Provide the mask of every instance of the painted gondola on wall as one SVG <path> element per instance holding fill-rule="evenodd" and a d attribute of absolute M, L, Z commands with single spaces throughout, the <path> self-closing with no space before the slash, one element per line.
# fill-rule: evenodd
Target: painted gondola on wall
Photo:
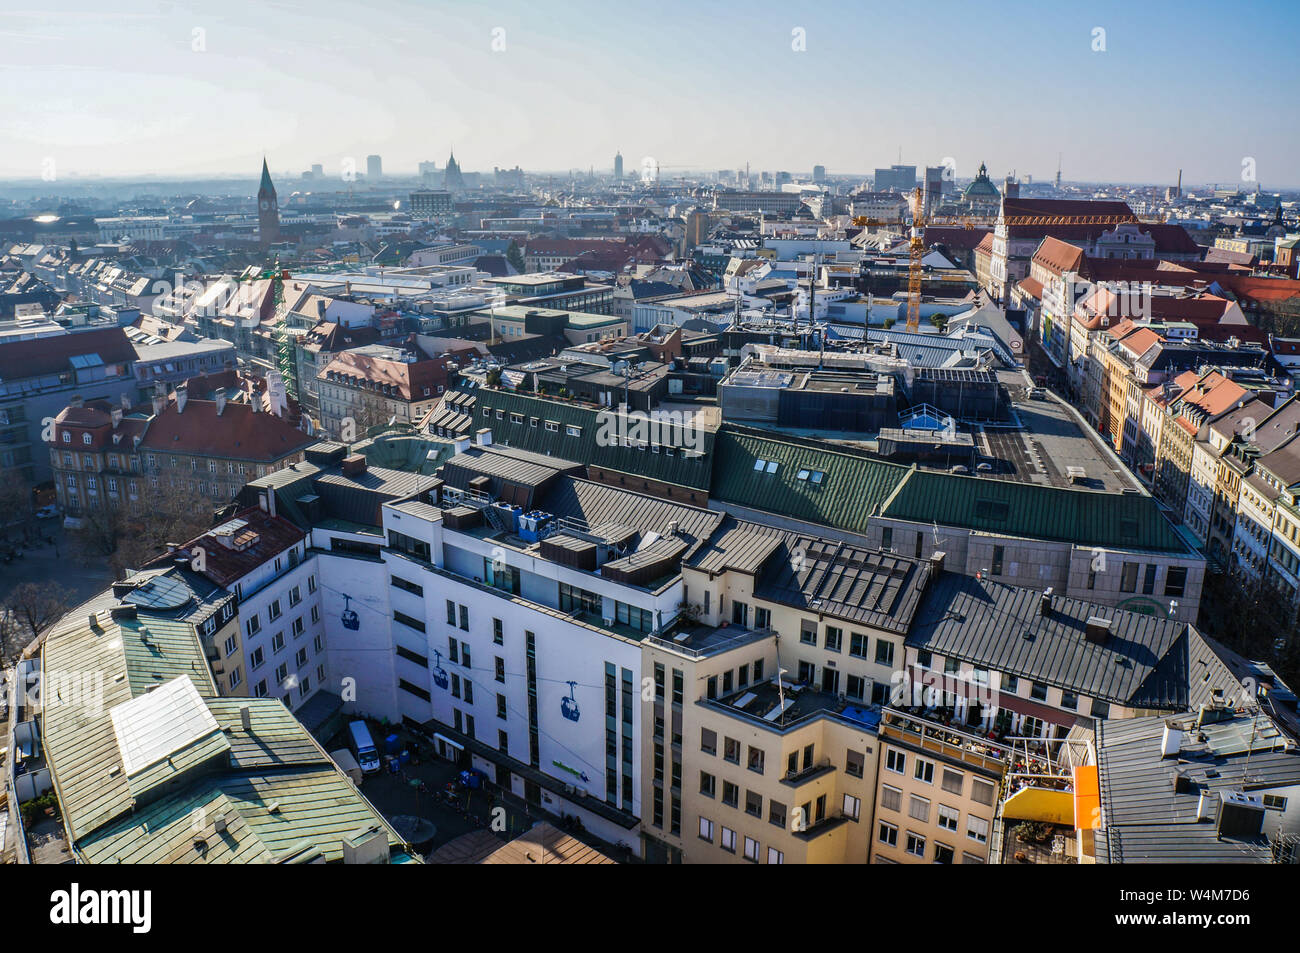
<path fill-rule="evenodd" d="M 344 593 L 345 607 L 341 615 L 341 621 L 344 628 L 350 630 L 359 630 L 359 618 L 358 613 L 350 608 L 350 596 Z"/>
<path fill-rule="evenodd" d="M 432 671 L 432 675 L 435 686 L 441 689 L 447 689 L 449 684 L 449 677 L 447 671 L 440 666 L 441 654 L 438 650 L 434 650 L 435 666 Z"/>
<path fill-rule="evenodd" d="M 565 682 L 570 686 L 570 693 L 562 699 L 562 715 L 567 719 L 574 722 L 578 722 L 580 718 L 580 710 L 574 695 L 574 688 L 576 685 L 576 681 L 569 681 Z"/>

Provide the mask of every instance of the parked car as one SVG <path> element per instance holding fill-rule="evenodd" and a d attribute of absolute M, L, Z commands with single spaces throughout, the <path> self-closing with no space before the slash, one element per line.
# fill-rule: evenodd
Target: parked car
<path fill-rule="evenodd" d="M 35 514 L 37 518 L 44 519 L 53 518 L 58 516 L 60 512 L 57 504 L 49 504 L 38 509 Z"/>

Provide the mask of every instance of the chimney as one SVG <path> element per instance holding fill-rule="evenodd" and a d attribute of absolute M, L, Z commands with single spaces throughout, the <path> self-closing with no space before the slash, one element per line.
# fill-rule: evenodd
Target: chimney
<path fill-rule="evenodd" d="M 463 453 L 468 450 L 472 443 L 471 437 L 465 436 L 460 436 L 455 439 L 454 444 L 455 452 L 458 454 Z"/>
<path fill-rule="evenodd" d="M 342 471 L 345 476 L 355 477 L 366 472 L 367 468 L 367 462 L 365 456 L 361 454 L 353 454 L 344 458 L 342 462 Z"/>
<path fill-rule="evenodd" d="M 1180 749 L 1184 732 L 1174 721 L 1167 721 L 1164 726 L 1161 741 L 1161 757 L 1166 758 L 1176 756 Z"/>
<path fill-rule="evenodd" d="M 946 552 L 937 550 L 930 555 L 929 561 L 932 571 L 932 576 L 936 578 L 943 573 L 946 557 Z"/>
<path fill-rule="evenodd" d="M 1046 616 L 1050 614 L 1052 608 L 1053 588 L 1049 587 L 1040 594 L 1039 607 L 1039 616 Z"/>
<path fill-rule="evenodd" d="M 152 399 L 152 411 L 155 416 L 161 414 L 164 404 L 164 399 L 160 396 L 155 394 Z"/>
<path fill-rule="evenodd" d="M 115 407 L 110 411 L 111 424 L 113 429 L 117 429 L 121 422 L 123 415 L 123 410 L 119 407 Z"/>
<path fill-rule="evenodd" d="M 317 299 L 317 308 L 318 316 L 322 319 L 324 319 L 326 315 L 326 302 L 323 298 Z"/>
<path fill-rule="evenodd" d="M 214 395 L 217 416 L 221 416 L 226 404 L 226 391 L 224 387 L 220 387 L 215 390 Z"/>
<path fill-rule="evenodd" d="M 178 414 L 184 412 L 188 397 L 188 389 L 186 384 L 181 384 L 176 389 L 176 402 Z"/>
<path fill-rule="evenodd" d="M 1086 626 L 1086 638 L 1090 643 L 1101 645 L 1107 642 L 1111 634 L 1111 620 L 1102 617 L 1092 616 L 1087 619 Z"/>
<path fill-rule="evenodd" d="M 492 445 L 492 431 L 488 428 L 482 428 L 476 432 L 476 443 L 480 446 L 486 447 Z"/>
<path fill-rule="evenodd" d="M 246 704 L 240 706 L 240 717 L 242 730 L 246 733 L 251 734 L 251 707 Z"/>
<path fill-rule="evenodd" d="M 1214 819 L 1215 811 L 1214 804 L 1217 799 L 1216 795 L 1211 792 L 1206 790 L 1201 790 L 1198 800 L 1196 819 L 1198 823 Z"/>
<path fill-rule="evenodd" d="M 131 410 L 132 402 L 130 395 L 124 391 L 120 398 L 120 403 L 124 412 Z"/>
<path fill-rule="evenodd" d="M 84 400 L 81 394 L 70 396 L 68 404 L 69 408 L 80 408 L 84 406 Z"/>

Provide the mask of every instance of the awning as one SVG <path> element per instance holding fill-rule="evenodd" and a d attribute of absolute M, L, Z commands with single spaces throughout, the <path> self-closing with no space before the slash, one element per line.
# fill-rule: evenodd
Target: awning
<path fill-rule="evenodd" d="M 1100 830 L 1100 803 L 1098 769 L 1096 765 L 1084 765 L 1073 768 L 1074 806 L 1074 826 L 1076 830 Z"/>
<path fill-rule="evenodd" d="M 1040 703 L 1004 693 L 998 693 L 996 697 L 996 706 L 1019 714 L 1036 718 L 1055 725 L 1060 725 L 1068 728 L 1073 726 L 1076 722 L 1075 716 Z"/>
<path fill-rule="evenodd" d="M 444 742 L 447 746 L 452 747 L 459 751 L 465 751 L 464 746 L 458 742 L 439 733 L 435 733 L 433 737 L 437 740 Z"/>

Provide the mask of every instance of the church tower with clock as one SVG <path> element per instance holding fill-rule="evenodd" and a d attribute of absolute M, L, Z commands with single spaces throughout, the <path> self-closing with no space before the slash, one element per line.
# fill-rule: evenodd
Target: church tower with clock
<path fill-rule="evenodd" d="M 278 203 L 275 189 L 270 177 L 268 165 L 265 158 L 258 193 L 259 241 L 264 248 L 279 240 L 280 230 Z"/>

